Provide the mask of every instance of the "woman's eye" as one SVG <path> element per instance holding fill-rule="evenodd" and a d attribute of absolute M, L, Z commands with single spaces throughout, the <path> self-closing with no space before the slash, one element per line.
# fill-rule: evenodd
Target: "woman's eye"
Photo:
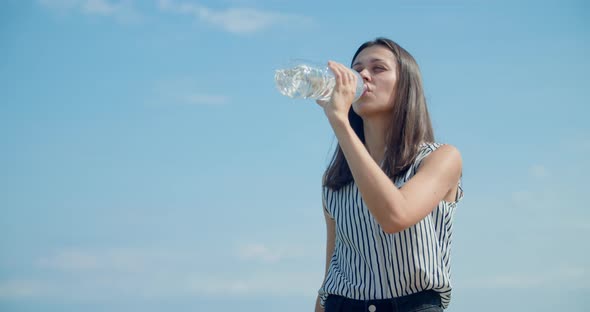
<path fill-rule="evenodd" d="M 377 66 L 376 68 L 375 66 L 373 70 L 376 71 L 385 71 L 386 69 L 385 67 Z"/>

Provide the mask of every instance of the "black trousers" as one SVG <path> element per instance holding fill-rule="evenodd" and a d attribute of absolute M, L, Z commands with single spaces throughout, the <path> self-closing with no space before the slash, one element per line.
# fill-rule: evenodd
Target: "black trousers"
<path fill-rule="evenodd" d="M 436 291 L 428 290 L 409 295 L 390 299 L 366 300 L 357 300 L 330 294 L 325 303 L 325 312 L 412 312 L 438 312 L 443 311 L 440 296 Z"/>

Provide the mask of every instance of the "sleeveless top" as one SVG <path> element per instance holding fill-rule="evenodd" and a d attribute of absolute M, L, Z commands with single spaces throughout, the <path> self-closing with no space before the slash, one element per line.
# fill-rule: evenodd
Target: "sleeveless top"
<path fill-rule="evenodd" d="M 335 249 L 331 259 L 325 280 L 318 292 L 320 296 L 320 303 L 322 307 L 330 294 L 338 295 L 357 300 L 388 299 L 408 295 L 430 289 L 437 291 L 441 295 L 443 310 L 450 303 L 451 287 L 450 251 L 453 226 L 453 218 L 457 204 L 463 198 L 463 190 L 459 179 L 457 195 L 454 202 L 441 201 L 433 211 L 418 223 L 400 232 L 391 234 L 385 233 L 367 208 L 354 181 L 336 191 L 323 187 L 322 196 L 327 212 L 336 223 Z M 414 162 L 408 170 L 395 179 L 395 185 L 399 188 L 414 176 L 423 159 L 443 144 L 437 143 L 423 143 Z"/>

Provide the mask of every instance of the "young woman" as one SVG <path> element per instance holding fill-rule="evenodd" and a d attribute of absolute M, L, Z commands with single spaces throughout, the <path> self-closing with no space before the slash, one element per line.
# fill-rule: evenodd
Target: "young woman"
<path fill-rule="evenodd" d="M 339 143 L 332 160 L 323 177 L 323 205 L 327 228 L 326 272 L 316 303 L 316 311 L 334 312 L 339 311 L 441 311 L 449 305 L 451 291 L 450 272 L 450 250 L 454 211 L 462 196 L 461 180 L 462 172 L 461 155 L 455 147 L 435 142 L 423 91 L 421 77 L 417 63 L 409 53 L 390 39 L 378 38 L 361 45 L 353 57 L 352 68 L 361 74 L 366 90 L 360 99 L 353 103 L 357 78 L 348 67 L 332 61 L 327 64 L 336 76 L 336 85 L 330 101 L 318 101 L 330 123 Z"/>

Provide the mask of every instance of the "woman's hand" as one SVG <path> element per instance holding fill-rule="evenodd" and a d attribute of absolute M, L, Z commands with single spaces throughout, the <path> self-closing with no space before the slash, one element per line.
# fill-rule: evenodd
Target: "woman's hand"
<path fill-rule="evenodd" d="M 355 97 L 357 82 L 357 78 L 351 69 L 340 63 L 329 61 L 328 66 L 335 76 L 335 87 L 331 96 L 330 100 L 326 101 L 317 100 L 316 102 L 323 108 L 326 115 L 331 122 L 348 122 L 348 113 Z"/>

